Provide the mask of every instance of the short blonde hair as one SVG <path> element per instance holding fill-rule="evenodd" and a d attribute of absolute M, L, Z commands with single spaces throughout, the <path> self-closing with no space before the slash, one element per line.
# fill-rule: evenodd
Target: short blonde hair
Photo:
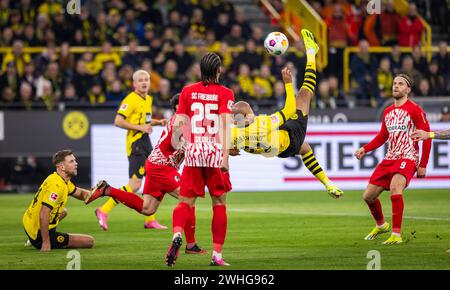
<path fill-rule="evenodd" d="M 150 78 L 150 74 L 147 71 L 143 70 L 136 70 L 138 71 L 134 72 L 132 77 L 133 81 L 136 81 L 138 77 L 138 75 L 143 74 L 147 75 L 148 77 L 149 78 Z"/>

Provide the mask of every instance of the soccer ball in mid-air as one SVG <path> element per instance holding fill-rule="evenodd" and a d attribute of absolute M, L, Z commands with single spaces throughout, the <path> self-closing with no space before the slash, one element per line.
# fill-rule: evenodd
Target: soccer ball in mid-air
<path fill-rule="evenodd" d="M 272 55 L 277 56 L 284 54 L 287 50 L 289 46 L 289 42 L 288 39 L 285 34 L 284 34 L 280 32 L 273 32 L 269 34 L 268 34 L 264 42 L 264 46 L 268 52 Z"/>

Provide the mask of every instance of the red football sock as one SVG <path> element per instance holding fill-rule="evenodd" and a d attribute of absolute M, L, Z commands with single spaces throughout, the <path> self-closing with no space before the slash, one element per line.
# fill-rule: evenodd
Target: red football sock
<path fill-rule="evenodd" d="M 142 213 L 143 205 L 143 199 L 141 198 L 137 195 L 133 193 L 117 189 L 110 186 L 106 189 L 105 194 L 108 196 L 112 197 L 126 206 L 137 211 L 138 213 Z"/>
<path fill-rule="evenodd" d="M 188 247 L 192 247 L 195 242 L 195 226 L 196 222 L 195 211 L 195 206 L 193 206 L 190 210 L 189 218 L 186 223 L 184 230 L 187 244 L 188 244 Z"/>
<path fill-rule="evenodd" d="M 391 195 L 392 209 L 392 232 L 395 233 L 400 234 L 401 232 L 401 227 L 403 214 L 404 206 L 403 198 L 401 194 L 397 194 L 395 195 Z"/>
<path fill-rule="evenodd" d="M 214 205 L 213 208 L 212 230 L 213 240 L 213 250 L 219 253 L 221 253 L 222 252 L 222 248 L 225 240 L 227 228 L 227 221 L 226 206 L 224 205 Z"/>
<path fill-rule="evenodd" d="M 371 203 L 366 202 L 372 214 L 372 215 L 376 221 L 376 224 L 380 226 L 384 224 L 385 223 L 383 214 L 382 210 L 382 206 L 380 200 L 377 198 L 375 202 Z"/>
<path fill-rule="evenodd" d="M 189 218 L 190 214 L 190 208 L 188 204 L 183 202 L 179 202 L 179 204 L 174 208 L 173 215 L 173 220 L 172 224 L 173 228 L 173 233 L 180 232 L 182 233 Z"/>

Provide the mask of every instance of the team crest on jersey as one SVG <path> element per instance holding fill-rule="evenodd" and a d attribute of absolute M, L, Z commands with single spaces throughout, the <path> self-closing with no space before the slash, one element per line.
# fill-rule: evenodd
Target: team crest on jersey
<path fill-rule="evenodd" d="M 270 118 L 272 123 L 275 124 L 280 122 L 280 120 L 279 116 L 276 114 L 272 115 Z"/>
<path fill-rule="evenodd" d="M 57 237 L 57 241 L 60 243 L 63 243 L 65 239 L 64 236 L 60 235 Z"/>
<path fill-rule="evenodd" d="M 128 107 L 128 104 L 123 104 L 120 108 L 121 111 L 126 111 Z"/>
<path fill-rule="evenodd" d="M 298 114 L 294 114 L 290 119 L 295 120 L 299 119 L 298 118 Z"/>
<path fill-rule="evenodd" d="M 58 198 L 58 194 L 54 193 L 51 193 L 49 197 L 49 200 L 53 202 L 55 202 Z"/>
<path fill-rule="evenodd" d="M 144 175 L 145 173 L 145 169 L 142 165 L 139 169 L 139 173 L 140 175 Z"/>

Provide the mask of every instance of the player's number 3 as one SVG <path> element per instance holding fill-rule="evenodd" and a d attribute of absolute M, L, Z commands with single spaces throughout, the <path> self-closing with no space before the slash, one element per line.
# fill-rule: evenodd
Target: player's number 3
<path fill-rule="evenodd" d="M 212 122 L 213 126 L 208 125 L 207 128 L 209 134 L 218 134 L 219 118 L 218 114 L 211 113 L 211 111 L 218 110 L 218 104 L 204 104 L 196 102 L 191 105 L 191 110 L 195 112 L 195 114 L 192 118 L 191 127 L 192 133 L 197 134 L 205 134 L 205 128 L 201 126 L 198 126 L 198 122 L 204 123 L 205 119 Z"/>

